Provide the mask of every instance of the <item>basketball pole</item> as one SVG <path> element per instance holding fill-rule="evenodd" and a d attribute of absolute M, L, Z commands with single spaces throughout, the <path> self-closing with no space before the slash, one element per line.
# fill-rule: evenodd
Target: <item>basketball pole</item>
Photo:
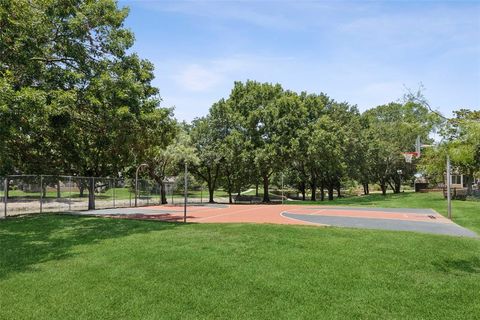
<path fill-rule="evenodd" d="M 138 189 L 138 178 L 139 170 L 142 168 L 140 167 L 145 167 L 149 165 L 145 163 L 142 163 L 137 167 L 135 177 L 135 207 L 137 207 Z"/>
<path fill-rule="evenodd" d="M 186 223 L 187 204 L 188 196 L 188 185 L 187 187 L 188 181 L 187 177 L 188 171 L 187 163 L 185 160 L 185 165 L 184 182 L 184 223 Z"/>

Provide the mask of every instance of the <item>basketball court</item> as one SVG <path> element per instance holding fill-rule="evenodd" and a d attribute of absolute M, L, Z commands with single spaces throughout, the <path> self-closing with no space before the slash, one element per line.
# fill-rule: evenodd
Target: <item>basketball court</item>
<path fill-rule="evenodd" d="M 431 209 L 381 208 L 322 206 L 290 205 L 249 205 L 206 204 L 202 205 L 188 205 L 187 210 L 186 221 L 190 223 L 261 223 L 330 226 L 355 228 L 406 231 L 472 237 L 478 237 L 475 233 L 454 223 Z M 184 206 L 162 205 L 133 208 L 119 208 L 76 212 L 72 214 L 118 218 L 166 221 L 171 222 L 184 222 Z"/>

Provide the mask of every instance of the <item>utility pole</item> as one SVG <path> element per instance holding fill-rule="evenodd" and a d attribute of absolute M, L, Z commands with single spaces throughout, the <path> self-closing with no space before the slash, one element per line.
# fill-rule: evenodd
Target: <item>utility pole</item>
<path fill-rule="evenodd" d="M 447 170 L 446 174 L 447 186 L 447 211 L 448 215 L 447 215 L 449 219 L 452 219 L 451 208 L 451 190 L 450 186 L 451 180 L 451 171 L 450 158 L 448 154 L 447 157 L 446 164 Z"/>
<path fill-rule="evenodd" d="M 4 182 L 4 199 L 3 197 L 4 203 L 4 218 L 8 217 L 7 216 L 7 209 L 8 195 L 9 181 L 8 177 L 5 177 Z"/>
<path fill-rule="evenodd" d="M 188 171 L 188 166 L 186 161 L 185 160 L 185 164 L 184 183 L 184 223 L 186 223 L 187 204 L 188 198 L 188 185 L 187 187 L 188 181 L 187 177 Z"/>

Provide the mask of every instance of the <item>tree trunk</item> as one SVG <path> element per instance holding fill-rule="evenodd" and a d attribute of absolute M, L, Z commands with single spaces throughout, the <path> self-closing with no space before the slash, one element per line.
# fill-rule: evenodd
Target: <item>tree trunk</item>
<path fill-rule="evenodd" d="M 397 181 L 395 181 L 395 193 L 400 193 L 401 191 L 401 181 L 399 180 Z"/>
<path fill-rule="evenodd" d="M 388 182 L 391 188 L 395 195 L 396 194 L 400 193 L 400 181 L 398 180 L 394 180 L 393 183 L 393 185 L 390 181 Z"/>
<path fill-rule="evenodd" d="M 79 197 L 82 198 L 84 197 L 84 188 L 83 184 L 80 183 L 78 187 L 79 189 Z"/>
<path fill-rule="evenodd" d="M 468 196 L 472 196 L 473 192 L 472 188 L 473 180 L 473 173 L 471 170 L 467 176 L 466 175 L 467 190 L 467 194 Z"/>
<path fill-rule="evenodd" d="M 165 185 L 162 179 L 157 183 L 159 183 L 160 189 L 161 200 L 161 204 L 168 204 L 166 194 Z"/>
<path fill-rule="evenodd" d="M 94 179 L 90 177 L 89 182 L 88 189 L 89 193 L 88 204 L 88 210 L 95 210 L 95 194 L 94 196 L 95 190 L 95 186 Z"/>
<path fill-rule="evenodd" d="M 394 186 L 389 180 L 388 183 L 394 194 L 395 192 L 396 194 L 395 190 L 396 191 Z"/>
<path fill-rule="evenodd" d="M 299 190 L 302 195 L 302 200 L 305 201 L 306 191 L 306 186 L 305 182 L 300 182 L 299 186 Z M 297 195 L 298 197 L 298 192 Z"/>
<path fill-rule="evenodd" d="M 325 188 L 324 183 L 324 182 L 322 179 L 320 187 L 320 193 L 321 201 L 324 201 L 325 199 L 324 186 Z"/>
<path fill-rule="evenodd" d="M 331 201 L 334 199 L 334 188 L 333 184 L 330 183 L 328 186 L 328 200 Z"/>
<path fill-rule="evenodd" d="M 60 181 L 58 181 L 57 184 L 57 198 L 61 198 L 61 192 Z"/>
<path fill-rule="evenodd" d="M 341 185 L 339 182 L 337 185 L 337 198 L 341 198 Z"/>
<path fill-rule="evenodd" d="M 255 189 L 255 196 L 258 197 L 259 195 L 259 184 L 257 181 Z"/>
<path fill-rule="evenodd" d="M 209 199 L 209 203 L 214 203 L 214 186 L 210 183 L 208 183 Z"/>
<path fill-rule="evenodd" d="M 230 191 L 228 191 L 229 197 L 229 203 L 232 204 L 233 202 L 232 196 L 232 192 Z"/>
<path fill-rule="evenodd" d="M 385 183 L 386 182 L 381 182 L 380 185 L 382 193 L 382 195 L 386 196 L 387 187 Z"/>
<path fill-rule="evenodd" d="M 317 190 L 316 179 L 313 179 L 310 184 L 311 188 L 311 201 L 316 201 L 316 192 Z"/>
<path fill-rule="evenodd" d="M 263 178 L 263 187 L 264 191 L 263 198 L 263 202 L 267 203 L 270 202 L 269 193 L 269 179 L 267 175 L 264 175 Z"/>
<path fill-rule="evenodd" d="M 365 195 L 369 195 L 369 184 L 367 183 L 363 183 L 364 196 Z"/>

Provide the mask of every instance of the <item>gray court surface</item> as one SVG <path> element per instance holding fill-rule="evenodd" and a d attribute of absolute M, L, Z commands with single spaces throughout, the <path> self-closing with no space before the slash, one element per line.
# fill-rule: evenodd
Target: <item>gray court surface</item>
<path fill-rule="evenodd" d="M 403 231 L 411 231 L 425 233 L 448 235 L 454 236 L 473 237 L 478 238 L 477 234 L 452 222 L 446 223 L 401 220 L 393 219 L 363 218 L 328 215 L 328 213 L 319 215 L 299 214 L 288 212 L 283 212 L 282 215 L 289 218 L 313 223 L 324 224 L 333 226 L 346 227 L 369 229 L 377 229 Z M 393 212 L 397 213 L 399 212 L 406 213 L 407 210 L 411 213 L 433 214 L 438 215 L 434 210 L 426 209 L 395 209 L 365 208 L 347 208 L 353 211 L 380 211 L 384 213 Z M 327 208 L 330 212 L 330 209 L 335 212 L 335 208 Z M 346 208 L 337 208 L 337 210 L 345 210 Z"/>
<path fill-rule="evenodd" d="M 171 206 L 158 206 L 138 207 L 116 208 L 103 209 L 83 211 L 70 212 L 74 214 L 85 215 L 93 215 L 97 216 L 108 215 L 137 215 L 135 214 L 149 215 L 168 214 L 172 213 L 183 214 L 184 210 L 183 205 L 175 205 Z M 220 204 L 188 204 L 189 207 L 197 207 L 197 210 L 201 210 L 201 208 L 228 208 L 230 205 Z"/>
<path fill-rule="evenodd" d="M 429 215 L 432 214 L 436 215 L 438 214 L 435 210 L 431 209 L 427 209 L 405 208 L 385 208 L 363 207 L 347 207 L 337 206 L 333 207 L 325 206 L 320 207 L 309 207 L 304 209 L 309 210 L 318 210 L 327 209 L 330 211 L 340 210 L 357 211 L 368 211 L 372 212 L 393 213 L 404 213 L 425 214 Z"/>
<path fill-rule="evenodd" d="M 142 214 L 146 215 L 176 213 L 183 213 L 183 208 L 179 207 L 174 207 L 162 209 L 156 208 L 155 209 L 138 207 L 139 208 L 127 208 L 105 209 L 93 210 L 76 212 L 77 214 L 90 215 L 99 215 L 97 216 L 106 215 L 125 215 Z"/>

